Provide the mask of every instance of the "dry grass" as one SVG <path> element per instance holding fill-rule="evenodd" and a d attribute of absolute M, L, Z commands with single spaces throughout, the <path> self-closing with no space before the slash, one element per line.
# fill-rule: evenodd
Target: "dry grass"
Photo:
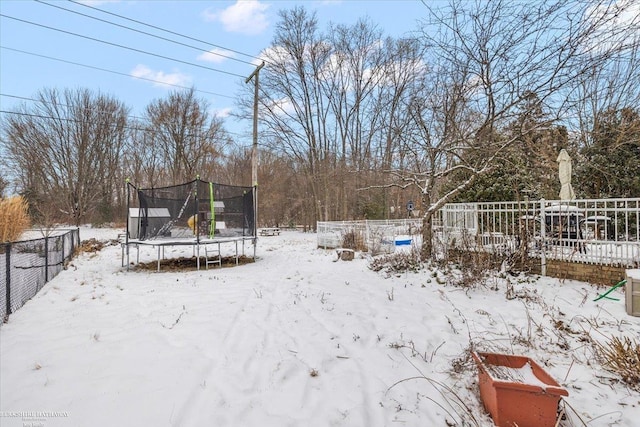
<path fill-rule="evenodd" d="M 106 243 L 93 238 L 87 240 L 83 240 L 76 250 L 76 254 L 83 253 L 95 253 L 100 251 L 109 244 Z"/>
<path fill-rule="evenodd" d="M 601 362 L 606 369 L 620 376 L 622 380 L 634 390 L 640 391 L 640 343 L 627 337 L 620 338 L 618 337 L 612 337 L 609 341 L 603 344 L 596 343 L 596 351 L 601 360 Z"/>
<path fill-rule="evenodd" d="M 9 242 L 17 240 L 20 236 L 30 225 L 30 220 L 28 214 L 28 203 L 20 196 L 13 197 L 0 199 L 0 242 Z"/>
<path fill-rule="evenodd" d="M 351 230 L 344 233 L 342 237 L 342 241 L 341 244 L 343 248 L 352 249 L 354 250 L 365 251 L 367 250 L 364 238 L 361 234 L 355 231 Z"/>

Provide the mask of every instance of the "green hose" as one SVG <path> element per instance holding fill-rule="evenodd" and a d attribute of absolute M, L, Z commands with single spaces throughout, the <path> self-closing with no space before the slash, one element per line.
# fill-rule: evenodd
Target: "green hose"
<path fill-rule="evenodd" d="M 627 280 L 625 279 L 624 279 L 610 289 L 605 293 L 600 295 L 600 293 L 597 298 L 593 300 L 594 302 L 604 298 L 611 300 L 618 301 L 620 300 L 618 298 L 608 297 L 608 293 L 609 294 L 616 289 L 626 284 Z"/>

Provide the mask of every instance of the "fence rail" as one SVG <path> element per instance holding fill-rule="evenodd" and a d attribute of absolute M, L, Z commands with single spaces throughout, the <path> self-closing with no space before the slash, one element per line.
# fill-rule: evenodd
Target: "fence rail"
<path fill-rule="evenodd" d="M 71 259 L 80 242 L 79 229 L 70 229 L 68 230 L 57 230 L 53 234 L 43 238 L 4 243 L 0 243 L 0 261 L 3 257 L 5 262 L 0 262 L 0 319 L 6 319 L 40 291 L 44 285 L 62 270 L 66 261 Z"/>
<path fill-rule="evenodd" d="M 438 212 L 434 221 L 434 233 L 446 247 L 508 254 L 518 251 L 526 252 L 530 256 L 540 257 L 544 267 L 546 259 L 551 259 L 592 264 L 637 267 L 640 263 L 640 198 L 624 199 L 587 199 L 568 201 L 546 200 L 518 202 L 482 203 L 465 203 L 447 204 Z"/>
<path fill-rule="evenodd" d="M 507 255 L 518 252 L 541 259 L 543 270 L 547 259 L 636 268 L 640 267 L 640 198 L 622 199 L 585 199 L 568 201 L 546 200 L 514 202 L 460 203 L 445 204 L 434 216 L 432 224 L 435 247 L 445 251 L 452 248 L 496 253 Z M 414 220 L 393 221 L 318 222 L 318 247 L 338 247 L 348 232 L 355 232 L 366 243 L 363 247 L 373 253 L 394 251 L 393 245 L 386 244 L 400 234 L 409 234 L 415 236 L 414 242 L 420 241 L 421 223 Z"/>

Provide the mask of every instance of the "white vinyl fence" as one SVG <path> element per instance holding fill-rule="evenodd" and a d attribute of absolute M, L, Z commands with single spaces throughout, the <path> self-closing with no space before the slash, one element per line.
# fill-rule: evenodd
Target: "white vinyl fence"
<path fill-rule="evenodd" d="M 433 222 L 434 246 L 445 251 L 451 248 L 480 251 L 509 255 L 519 251 L 535 257 L 540 257 L 544 266 L 546 258 L 603 265 L 614 265 L 637 269 L 640 265 L 640 198 L 625 199 L 587 199 L 567 201 L 550 201 L 546 200 L 514 202 L 460 203 L 447 204 L 434 215 Z M 394 252 L 394 241 L 405 235 L 411 236 L 413 245 L 419 244 L 421 229 L 421 220 L 390 220 L 386 221 L 324 222 L 318 224 L 318 247 L 341 247 L 346 234 L 354 232 L 364 242 L 363 246 L 373 254 Z"/>

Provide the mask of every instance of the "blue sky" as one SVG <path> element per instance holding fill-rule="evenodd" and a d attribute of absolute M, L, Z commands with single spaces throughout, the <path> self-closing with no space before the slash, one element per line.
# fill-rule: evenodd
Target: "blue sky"
<path fill-rule="evenodd" d="M 279 10 L 304 5 L 308 11 L 316 11 L 322 31 L 331 23 L 352 24 L 365 16 L 388 36 L 407 35 L 417 29 L 417 20 L 426 15 L 426 6 L 419 0 L 268 1 L 258 0 L 234 1 L 60 1 L 0 0 L 0 94 L 0 110 L 11 110 L 24 100 L 15 97 L 32 98 L 41 88 L 86 88 L 113 96 L 131 107 L 131 116 L 141 116 L 147 104 L 179 88 L 160 84 L 166 82 L 180 86 L 195 87 L 216 113 L 224 117 L 234 108 L 234 100 L 245 77 L 251 74 L 260 52 L 270 45 Z M 197 47 L 201 50 L 173 43 L 80 15 L 88 15 Z M 250 130 L 251 123 L 238 123 L 229 118 L 226 125 L 232 132 L 243 133 Z M 112 15 L 119 15 L 193 38 L 187 39 Z M 208 49 L 225 56 L 205 54 Z M 149 52 L 166 58 L 149 55 L 143 52 Z"/>

